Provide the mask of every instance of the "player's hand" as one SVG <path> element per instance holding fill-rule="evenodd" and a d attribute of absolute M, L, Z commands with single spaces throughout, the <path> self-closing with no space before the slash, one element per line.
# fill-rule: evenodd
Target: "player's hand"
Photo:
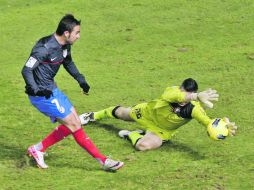
<path fill-rule="evenodd" d="M 35 96 L 36 94 L 34 90 L 30 87 L 28 88 L 27 88 L 25 92 L 29 95 L 31 96 Z"/>
<path fill-rule="evenodd" d="M 227 126 L 229 133 L 230 136 L 235 136 L 236 134 L 237 127 L 235 123 L 236 122 L 231 122 L 230 123 L 229 118 L 225 117 L 223 119 L 227 124 Z"/>
<path fill-rule="evenodd" d="M 81 83 L 80 86 L 83 90 L 84 94 L 88 95 L 88 94 L 90 87 L 88 84 L 89 83 Z"/>
<path fill-rule="evenodd" d="M 208 108 L 213 108 L 213 104 L 212 101 L 218 101 L 219 94 L 217 94 L 217 91 L 212 89 L 208 89 L 208 90 L 200 92 L 197 95 L 197 99 L 202 103 L 203 103 L 204 106 Z"/>
<path fill-rule="evenodd" d="M 52 96 L 50 95 L 53 95 L 53 92 L 52 91 L 47 89 L 42 89 L 44 90 L 40 90 L 35 94 L 38 96 L 43 96 L 47 99 L 48 99 Z"/>

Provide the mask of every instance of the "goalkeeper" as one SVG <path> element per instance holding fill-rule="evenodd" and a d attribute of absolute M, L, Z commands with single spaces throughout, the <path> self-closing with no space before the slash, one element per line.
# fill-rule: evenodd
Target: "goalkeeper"
<path fill-rule="evenodd" d="M 140 124 L 141 129 L 145 130 L 145 133 L 140 130 L 130 131 L 126 130 L 122 130 L 118 133 L 120 137 L 129 139 L 136 149 L 141 151 L 159 148 L 163 142 L 170 140 L 178 128 L 192 120 L 190 119 L 195 119 L 204 126 L 208 126 L 213 120 L 206 115 L 204 108 L 212 108 L 213 104 L 212 101 L 217 101 L 219 96 L 215 90 L 209 89 L 205 91 L 197 93 L 198 85 L 196 81 L 190 78 L 184 80 L 181 86 L 175 86 L 166 88 L 164 92 L 160 98 L 151 101 L 147 103 L 136 104 L 135 106 L 126 108 L 121 106 L 114 106 L 95 112 L 91 112 L 80 115 L 81 124 L 87 124 L 90 120 L 90 122 L 108 118 L 115 118 L 127 121 L 134 121 Z M 225 119 L 230 135 L 235 135 L 237 127 L 226 118 Z"/>

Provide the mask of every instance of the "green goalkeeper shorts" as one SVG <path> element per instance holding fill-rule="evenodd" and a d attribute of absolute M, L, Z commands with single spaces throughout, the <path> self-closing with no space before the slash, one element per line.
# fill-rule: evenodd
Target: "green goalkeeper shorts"
<path fill-rule="evenodd" d="M 172 136 L 175 132 L 177 130 L 166 130 L 161 128 L 155 124 L 147 113 L 146 109 L 147 103 L 142 103 L 136 105 L 131 108 L 130 117 L 139 124 L 140 124 L 142 129 L 146 130 L 146 132 L 152 132 L 158 136 L 164 141 L 166 141 L 170 140 Z"/>

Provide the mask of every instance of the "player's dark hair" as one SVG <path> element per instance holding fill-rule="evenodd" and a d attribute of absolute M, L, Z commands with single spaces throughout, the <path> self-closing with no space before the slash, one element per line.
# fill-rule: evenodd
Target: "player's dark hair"
<path fill-rule="evenodd" d="M 66 14 L 60 21 L 57 28 L 56 33 L 56 34 L 62 36 L 65 31 L 72 32 L 73 28 L 76 26 L 81 24 L 81 20 L 77 20 L 72 14 Z"/>
<path fill-rule="evenodd" d="M 198 84 L 197 83 L 194 79 L 190 78 L 186 79 L 185 79 L 182 84 L 181 87 L 188 92 L 197 92 L 198 88 Z"/>

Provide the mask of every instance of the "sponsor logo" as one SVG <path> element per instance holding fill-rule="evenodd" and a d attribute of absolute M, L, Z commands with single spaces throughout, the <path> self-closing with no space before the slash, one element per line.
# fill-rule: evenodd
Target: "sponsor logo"
<path fill-rule="evenodd" d="M 55 58 L 52 58 L 49 60 L 53 61 L 58 57 L 53 57 Z"/>

